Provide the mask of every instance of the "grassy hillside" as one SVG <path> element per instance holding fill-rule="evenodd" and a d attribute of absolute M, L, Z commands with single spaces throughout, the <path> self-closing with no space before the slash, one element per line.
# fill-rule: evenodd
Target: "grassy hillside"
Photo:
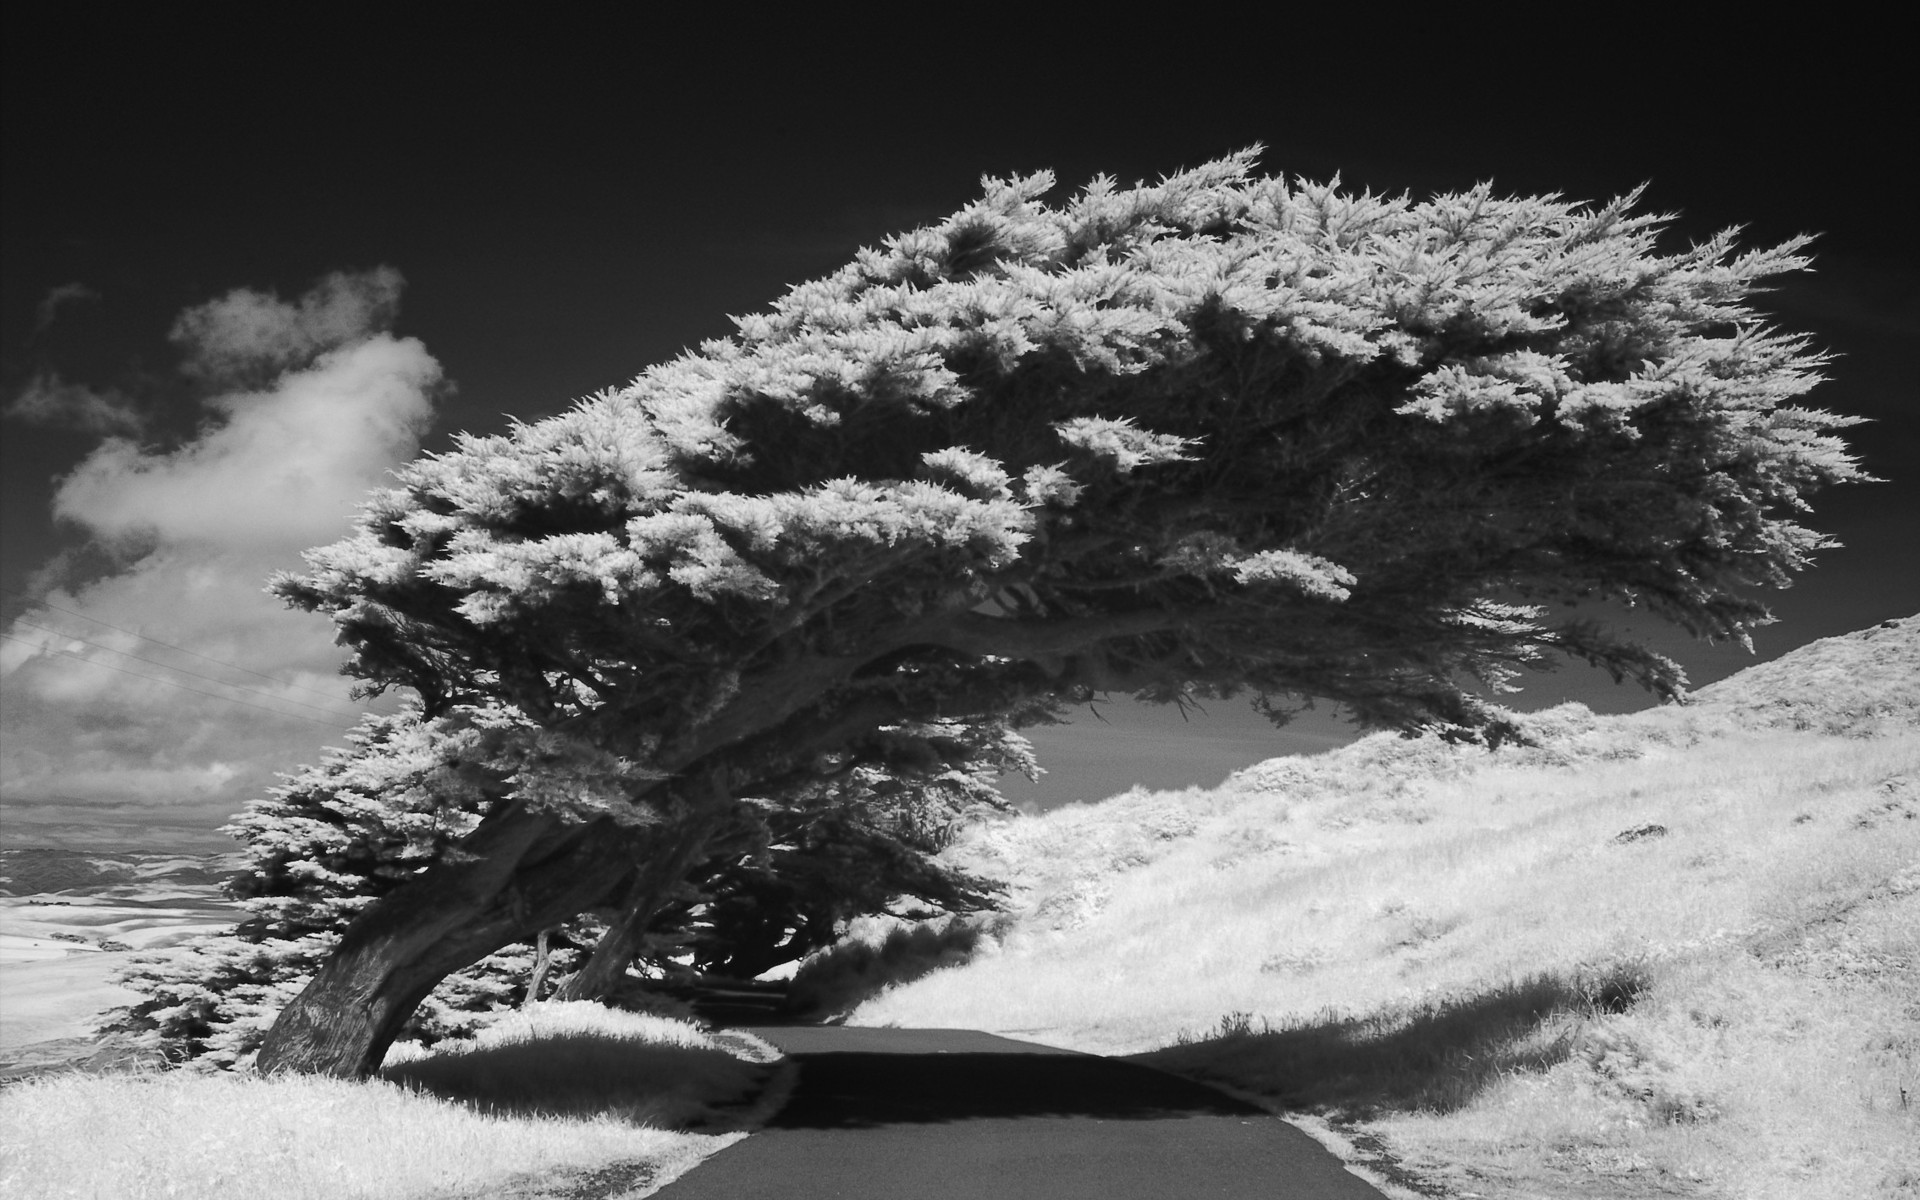
<path fill-rule="evenodd" d="M 51 1073 L 0 1086 L 0 1196 L 57 1198 L 274 1197 L 278 1200 L 438 1200 L 645 1195 L 739 1137 L 779 1102 L 788 1075 L 772 1047 L 741 1034 L 712 1035 L 688 1024 L 585 1004 L 547 1004 L 505 1016 L 473 1040 L 396 1051 L 379 1079 L 358 1083 L 326 1078 L 190 1072 Z"/>
<path fill-rule="evenodd" d="M 1475 1196 L 1920 1197 L 1920 617 L 1822 642 L 1701 691 L 1691 705 L 1607 718 L 1570 705 L 1528 719 L 1536 744 L 1493 751 L 1381 734 L 1315 757 L 1269 760 L 1211 790 L 1129 795 L 977 828 L 951 852 L 968 867 L 1012 881 L 1012 910 L 989 923 L 909 932 L 869 926 L 856 944 L 808 965 L 800 985 L 826 997 L 850 972 L 904 978 L 932 963 L 946 965 L 860 1005 L 853 1023 L 978 1027 L 1146 1061 L 1224 1083 L 1294 1112 L 1408 1194 Z"/>

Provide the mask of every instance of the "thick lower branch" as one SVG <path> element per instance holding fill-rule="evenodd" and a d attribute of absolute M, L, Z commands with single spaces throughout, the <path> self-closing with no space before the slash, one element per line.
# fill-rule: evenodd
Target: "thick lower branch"
<path fill-rule="evenodd" d="M 562 983 L 552 998 L 564 1001 L 600 1000 L 611 993 L 644 947 L 645 935 L 654 918 L 673 900 L 680 885 L 700 862 L 726 817 L 724 796 L 691 810 L 664 831 L 656 831 L 623 896 L 621 908 L 579 972 Z"/>
<path fill-rule="evenodd" d="M 313 980 L 280 1014 L 261 1049 L 257 1066 L 264 1072 L 292 1071 L 360 1078 L 374 1071 L 420 1001 L 448 974 L 573 915 L 605 896 L 632 866 L 632 837 L 608 821 L 570 825 L 547 813 L 530 813 L 509 801 L 487 817 L 458 850 L 416 880 L 381 898 L 356 920 Z"/>
<path fill-rule="evenodd" d="M 969 612 L 949 613 L 875 632 L 856 655 L 806 657 L 784 668 L 743 681 L 741 698 L 659 755 L 658 766 L 676 773 L 718 751 L 774 728 L 813 705 L 834 688 L 850 680 L 860 668 L 913 646 L 933 646 L 972 656 L 1053 662 L 1057 675 L 1061 659 L 1106 642 L 1189 626 L 1230 615 L 1225 609 L 1175 611 L 1156 609 L 1042 622 L 996 618 Z M 1081 672 L 1092 671 L 1091 663 L 1081 663 Z"/>

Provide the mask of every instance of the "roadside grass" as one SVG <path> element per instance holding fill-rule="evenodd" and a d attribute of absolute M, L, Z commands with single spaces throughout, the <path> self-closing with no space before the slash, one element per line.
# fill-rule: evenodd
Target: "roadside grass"
<path fill-rule="evenodd" d="M 406 1048 L 385 1063 L 380 1075 L 387 1081 L 497 1115 L 564 1117 L 616 1117 L 629 1123 L 668 1129 L 712 1128 L 731 1125 L 761 1093 L 779 1052 L 752 1039 L 732 1037 L 725 1043 L 687 1023 L 663 1017 L 616 1011 L 596 1003 L 547 1003 L 504 1017 L 470 1039 L 438 1042 L 430 1052 Z"/>
<path fill-rule="evenodd" d="M 172 1071 L 97 1076 L 71 1073 L 30 1077 L 0 1089 L 0 1195 L 43 1198 L 273 1197 L 277 1200 L 458 1200 L 469 1197 L 645 1194 L 744 1134 L 679 1132 L 671 1124 L 737 1127 L 772 1070 L 772 1050 L 715 1038 L 686 1023 L 584 1005 L 548 1005 L 506 1018 L 467 1043 L 399 1050 L 378 1078 L 363 1082 L 292 1076 L 214 1075 Z"/>
<path fill-rule="evenodd" d="M 1627 1011 L 1651 980 L 1639 964 L 1621 963 L 1597 973 L 1541 974 L 1472 995 L 1451 996 L 1400 1009 L 1383 1009 L 1358 1017 L 1331 1011 L 1318 1020 L 1295 1018 L 1279 1029 L 1263 1018 L 1256 1030 L 1250 1013 L 1227 1013 L 1215 1029 L 1197 1036 L 1181 1031 L 1173 1046 L 1138 1058 L 1168 1069 L 1233 1082 L 1236 1075 L 1252 1072 L 1265 1083 L 1264 1095 L 1288 1107 L 1341 1112 L 1374 1112 L 1382 1109 L 1452 1113 L 1470 1105 L 1482 1092 L 1515 1072 L 1546 1070 L 1574 1056 L 1583 1030 L 1599 1016 Z"/>
<path fill-rule="evenodd" d="M 1391 1147 L 1403 1166 L 1447 1194 L 1473 1192 L 1490 1197 L 1545 1195 L 1627 1197 L 1681 1194 L 1775 1200 L 1808 1197 L 1908 1200 L 1920 1194 L 1920 1126 L 1911 1102 L 1917 1075 L 1912 992 L 1811 977 L 1734 952 L 1670 966 L 1629 1012 L 1579 1028 L 1573 1056 L 1546 1071 L 1501 1075 L 1468 1106 L 1451 1114 L 1419 1109 L 1380 1113 L 1364 1127 Z"/>
<path fill-rule="evenodd" d="M 1136 793 L 978 830 L 952 852 L 968 867 L 1013 883 L 1014 910 L 961 961 L 886 990 L 853 1010 L 850 1023 L 976 1027 L 1139 1060 L 1214 1081 L 1315 1120 L 1359 1161 L 1383 1163 L 1404 1193 L 1488 1197 L 1920 1197 L 1920 716 L 1912 639 L 1850 662 L 1824 642 L 1815 673 L 1769 663 L 1775 696 L 1735 681 L 1687 708 L 1600 719 L 1573 706 L 1534 717 L 1538 745 L 1490 752 L 1421 739 L 1370 738 L 1324 755 L 1262 763 L 1211 791 Z"/>

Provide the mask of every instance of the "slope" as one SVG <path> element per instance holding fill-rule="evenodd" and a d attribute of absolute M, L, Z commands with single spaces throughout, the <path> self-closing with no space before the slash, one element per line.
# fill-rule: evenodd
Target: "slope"
<path fill-rule="evenodd" d="M 800 989 L 827 996 L 848 963 L 903 979 L 928 962 L 948 964 L 861 1004 L 850 1023 L 973 1027 L 1147 1061 L 1227 1084 L 1345 1132 L 1351 1154 L 1375 1157 L 1407 1187 L 1438 1195 L 1920 1195 L 1920 810 L 1920 617 L 1821 642 L 1701 691 L 1689 705 L 1609 718 L 1570 705 L 1527 718 L 1535 745 L 1488 750 L 1380 734 L 1316 757 L 1269 760 L 1208 791 L 1132 794 L 972 829 L 950 852 L 967 867 L 1011 881 L 1012 905 L 993 922 L 900 931 L 873 924 L 801 972 Z"/>

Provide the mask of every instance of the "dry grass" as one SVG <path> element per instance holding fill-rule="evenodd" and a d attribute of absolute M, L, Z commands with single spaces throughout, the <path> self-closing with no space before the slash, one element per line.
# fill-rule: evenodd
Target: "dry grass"
<path fill-rule="evenodd" d="M 1692 708 L 1599 719 L 1571 707 L 1538 717 L 1539 747 L 1496 753 L 1377 737 L 1325 755 L 1261 764 L 1215 790 L 1128 796 L 981 830 L 959 849 L 968 865 L 1016 883 L 1013 919 L 965 962 L 891 989 L 857 1009 L 854 1023 L 983 1027 L 1082 1049 L 1142 1056 L 1330 1120 L 1361 1146 L 1390 1151 L 1407 1183 L 1455 1196 L 1920 1197 L 1920 748 L 1916 622 L 1852 657 L 1824 642 L 1802 667 L 1772 663 L 1764 685 L 1732 680 Z"/>
<path fill-rule="evenodd" d="M 389 1081 L 497 1115 L 588 1117 L 616 1117 L 630 1124 L 675 1129 L 729 1127 L 761 1093 L 778 1053 L 770 1047 L 742 1058 L 739 1043 L 725 1046 L 690 1024 L 662 1017 L 619 1012 L 594 1003 L 547 1003 L 498 1021 L 468 1041 L 438 1043 L 431 1052 L 391 1056 L 380 1074 Z"/>
<path fill-rule="evenodd" d="M 176 1072 L 104 1076 L 69 1074 L 28 1079 L 0 1090 L 0 1196 L 132 1200 L 167 1197 L 321 1200 L 555 1196 L 585 1188 L 596 1194 L 643 1195 L 739 1137 L 672 1131 L 669 1123 L 705 1123 L 756 1094 L 768 1071 L 766 1052 L 739 1057 L 690 1025 L 584 1005 L 554 1005 L 503 1022 L 468 1044 L 395 1055 L 381 1079 L 360 1083 L 305 1077 L 210 1076 Z"/>

